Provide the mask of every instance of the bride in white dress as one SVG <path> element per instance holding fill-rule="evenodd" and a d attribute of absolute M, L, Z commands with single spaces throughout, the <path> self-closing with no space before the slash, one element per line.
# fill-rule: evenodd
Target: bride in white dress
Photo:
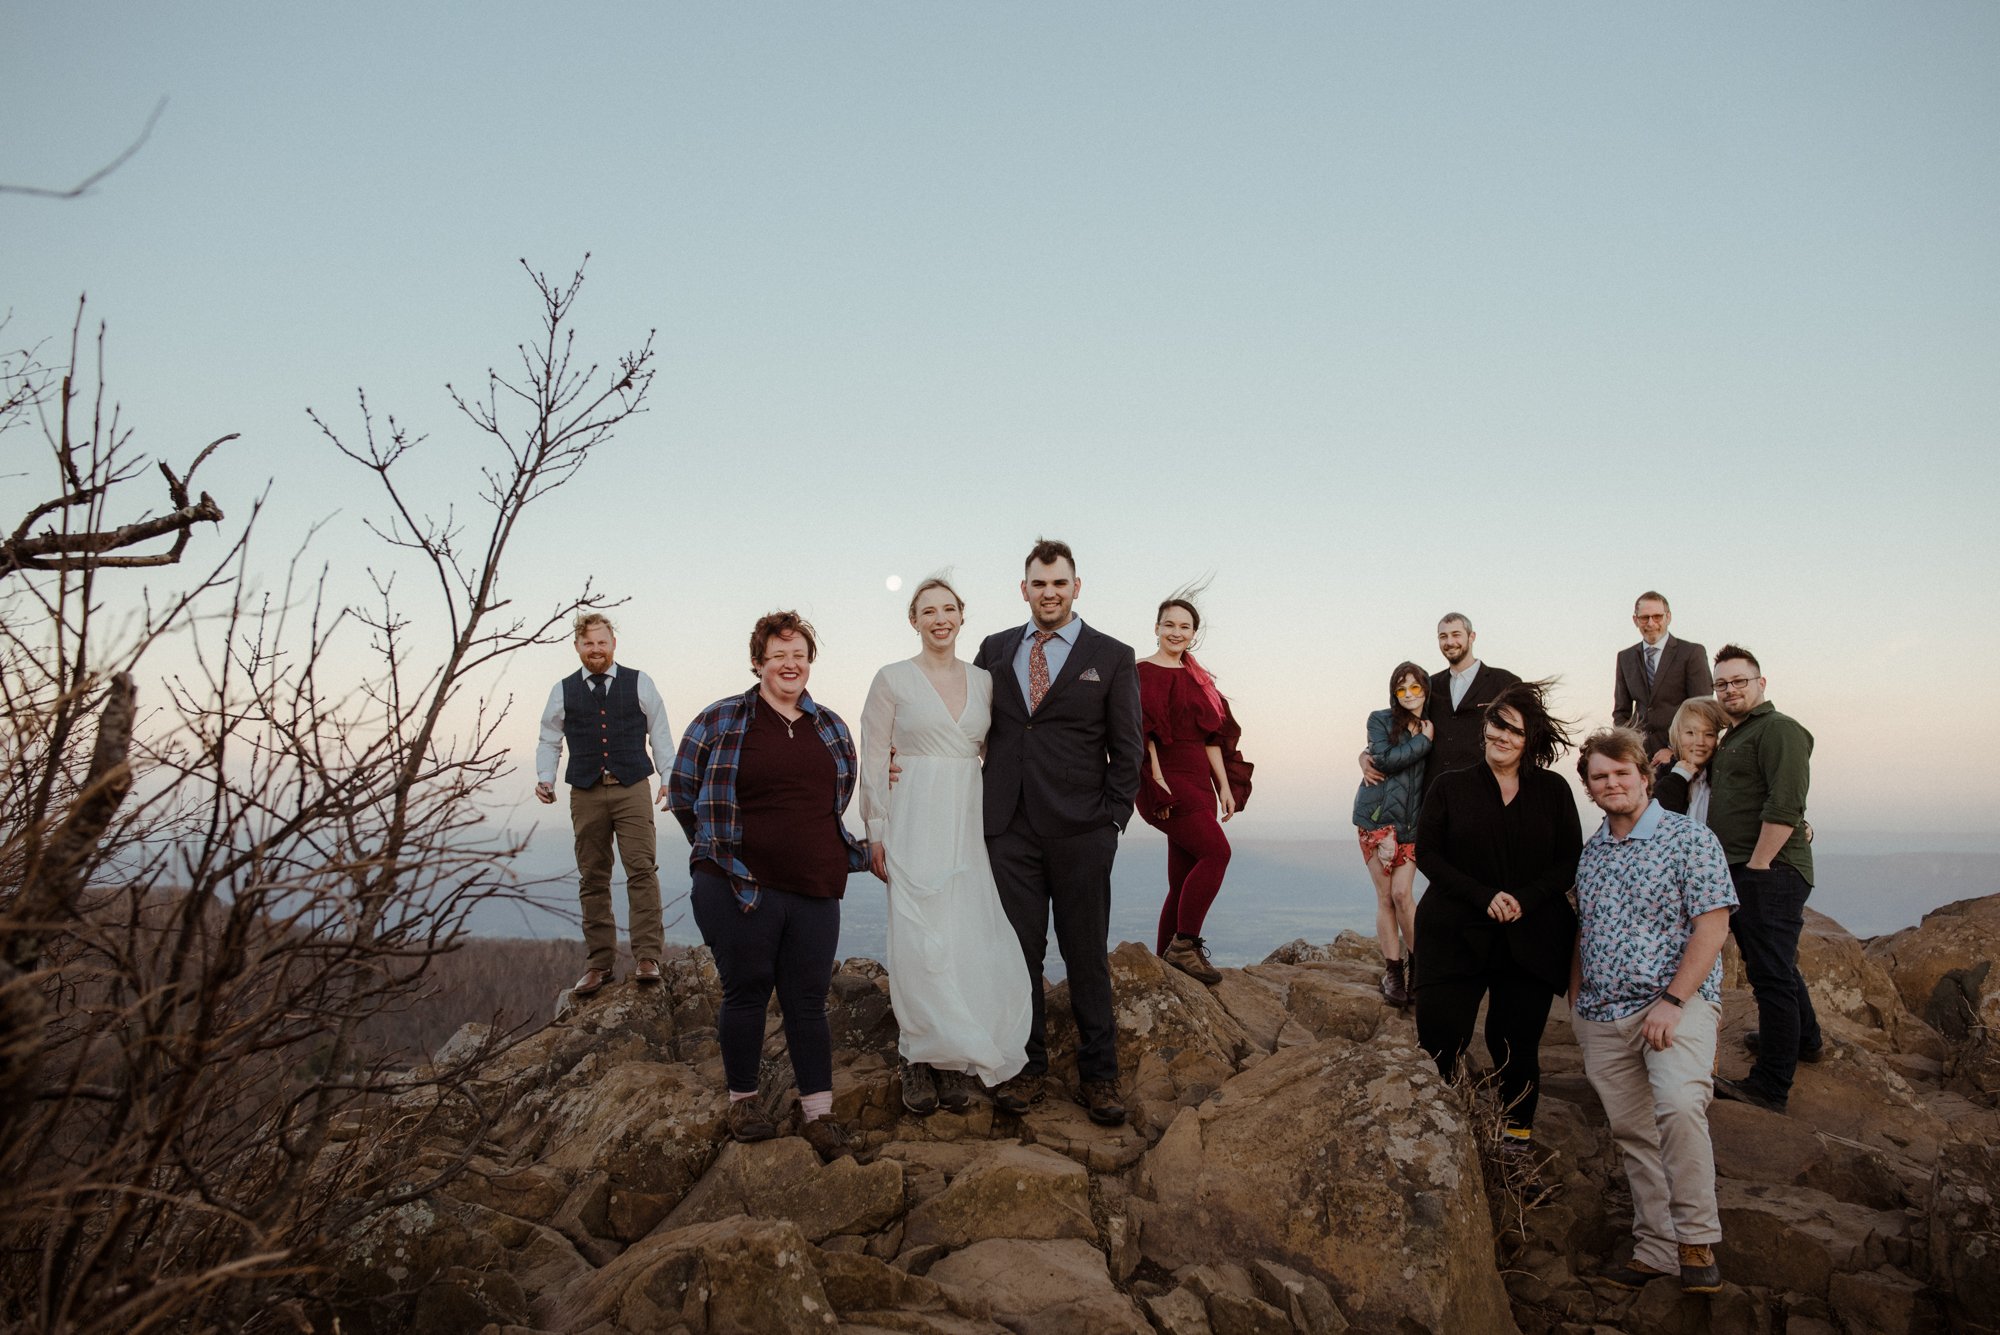
<path fill-rule="evenodd" d="M 909 616 L 923 643 L 917 657 L 888 664 L 875 675 L 861 718 L 860 797 L 876 875 L 886 881 L 888 897 L 888 968 L 892 1003 L 901 1033 L 903 1100 L 913 1113 L 963 1107 L 968 1099 L 956 1080 L 937 1081 L 936 1073 L 970 1073 L 995 1087 L 1022 1069 L 1031 1011 L 1014 934 L 1005 916 L 989 865 L 983 830 L 981 758 L 990 716 L 992 681 L 988 672 L 956 657 L 955 645 L 963 620 L 963 604 L 947 582 L 933 577 L 917 588 Z M 889 773 L 892 747 L 900 775 L 892 786 Z"/>

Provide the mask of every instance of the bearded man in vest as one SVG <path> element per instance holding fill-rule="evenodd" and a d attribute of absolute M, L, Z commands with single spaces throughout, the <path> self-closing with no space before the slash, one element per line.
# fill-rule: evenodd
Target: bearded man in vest
<path fill-rule="evenodd" d="M 543 712 L 538 750 L 536 798 L 544 804 L 553 804 L 558 762 L 565 743 L 571 755 L 563 777 L 568 784 L 588 967 L 571 989 L 578 997 L 591 995 L 613 980 L 618 935 L 610 888 L 614 842 L 625 871 L 630 934 L 638 984 L 659 983 L 664 945 L 662 910 L 656 862 L 656 832 L 651 775 L 676 752 L 676 744 L 659 691 L 646 673 L 615 663 L 615 629 L 604 615 L 590 611 L 576 618 L 574 646 L 583 667 L 555 684 Z M 663 808 L 668 794 L 662 783 L 656 798 Z"/>

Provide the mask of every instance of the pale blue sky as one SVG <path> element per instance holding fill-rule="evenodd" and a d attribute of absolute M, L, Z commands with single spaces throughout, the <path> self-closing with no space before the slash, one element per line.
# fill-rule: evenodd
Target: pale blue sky
<path fill-rule="evenodd" d="M 1799 6 L 524 5 L 150 6 L 8 0 L 0 59 L 0 180 L 67 185 L 120 149 L 162 94 L 173 100 L 145 151 L 84 201 L 0 197 L 0 297 L 11 343 L 65 332 L 79 291 L 111 326 L 112 382 L 145 446 L 177 458 L 219 433 L 244 433 L 205 480 L 233 516 L 273 477 L 271 566 L 308 521 L 338 507 L 325 555 L 348 561 L 370 497 L 305 422 L 306 404 L 350 424 L 353 387 L 434 436 L 433 496 L 453 500 L 466 463 L 441 382 L 471 385 L 533 327 L 517 256 L 557 271 L 594 252 L 579 328 L 604 358 L 660 329 L 654 407 L 537 518 L 509 590 L 528 603 L 555 599 L 587 573 L 626 596 L 620 656 L 658 675 L 677 719 L 748 680 L 741 640 L 760 611 L 799 605 L 827 641 L 814 693 L 853 717 L 874 667 L 915 647 L 882 580 L 955 564 L 977 633 L 1019 620 L 1018 560 L 1039 532 L 1079 549 L 1085 618 L 1141 647 L 1161 595 L 1212 569 L 1210 661 L 1238 702 L 1262 785 L 1246 822 L 1343 827 L 1362 723 L 1399 658 L 1437 664 L 1431 627 L 1448 608 L 1473 615 L 1487 659 L 1528 675 L 1561 673 L 1571 713 L 1602 720 L 1633 594 L 1663 587 L 1690 639 L 1753 645 L 1779 702 L 1817 733 L 1816 824 L 1993 831 L 2000 706 L 1950 683 L 1995 661 L 2000 308 L 2000 10 L 1986 4 Z M 554 649 L 509 681 L 531 703 L 569 660 Z M 9 457 L 0 491 L 12 513 L 47 488 Z"/>

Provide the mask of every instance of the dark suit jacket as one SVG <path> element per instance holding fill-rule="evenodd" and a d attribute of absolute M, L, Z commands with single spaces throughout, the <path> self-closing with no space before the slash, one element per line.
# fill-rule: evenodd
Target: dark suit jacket
<path fill-rule="evenodd" d="M 1428 794 L 1443 774 L 1479 763 L 1484 760 L 1483 715 L 1484 707 L 1507 687 L 1520 682 L 1516 674 L 1482 662 L 1463 702 L 1455 709 L 1452 705 L 1449 668 L 1434 674 L 1430 680 L 1424 716 L 1433 723 L 1433 743 L 1427 766 L 1424 792 Z"/>
<path fill-rule="evenodd" d="M 985 834 L 991 838 L 1005 831 L 1018 811 L 1025 810 L 1031 829 L 1044 838 L 1068 837 L 1114 825 L 1121 829 L 1129 822 L 1140 780 L 1143 737 L 1134 651 L 1128 646 L 1085 625 L 1039 708 L 1031 715 L 1013 667 L 1014 658 L 1030 627 L 1017 627 L 986 637 L 973 661 L 993 676 L 992 721 L 988 732 L 983 792 Z"/>
<path fill-rule="evenodd" d="M 1614 722 L 1643 732 L 1649 756 L 1668 745 L 1668 731 L 1674 714 L 1683 700 L 1713 694 L 1713 680 L 1704 646 L 1668 635 L 1662 647 L 1652 688 L 1646 685 L 1641 641 L 1618 653 L 1614 698 Z"/>

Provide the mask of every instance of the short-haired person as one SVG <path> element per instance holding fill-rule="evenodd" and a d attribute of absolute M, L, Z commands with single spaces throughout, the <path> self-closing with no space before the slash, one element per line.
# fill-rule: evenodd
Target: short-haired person
<path fill-rule="evenodd" d="M 615 627 L 602 613 L 586 612 L 575 619 L 573 644 L 581 669 L 562 678 L 551 690 L 542 715 L 536 758 L 536 799 L 551 805 L 563 746 L 571 753 L 564 777 L 568 783 L 587 964 L 571 991 L 578 996 L 591 996 L 612 980 L 616 960 L 617 928 L 610 887 L 614 842 L 625 871 L 629 928 L 638 984 L 658 983 L 664 946 L 663 919 L 656 860 L 656 830 L 650 776 L 665 765 L 676 747 L 661 695 L 646 673 L 616 663 Z M 666 804 L 664 785 L 658 799 Z"/>
<path fill-rule="evenodd" d="M 738 1142 L 771 1138 L 777 1131 L 756 1097 L 766 1009 L 775 987 L 798 1093 L 798 1132 L 828 1162 L 846 1150 L 846 1136 L 832 1117 L 831 1041 L 825 1006 L 835 959 L 846 876 L 869 867 L 868 847 L 848 833 L 841 819 L 856 786 L 857 754 L 848 727 L 834 712 L 814 702 L 806 689 L 817 650 L 814 629 L 794 611 L 760 617 L 749 638 L 750 666 L 758 681 L 750 691 L 712 703 L 692 720 L 676 754 L 669 781 L 669 807 L 690 839 L 691 906 L 699 931 L 714 956 L 723 989 L 718 1031 L 729 1095 L 726 1127 Z"/>
<path fill-rule="evenodd" d="M 1653 797 L 1669 811 L 1688 816 L 1706 826 L 1711 793 L 1708 766 L 1730 721 L 1713 697 L 1698 697 L 1683 701 L 1676 710 L 1668 733 L 1673 755 L 1669 762 L 1656 765 Z"/>
<path fill-rule="evenodd" d="M 1192 651 L 1202 620 L 1191 596 L 1178 593 L 1159 604 L 1154 628 L 1158 650 L 1136 664 L 1147 760 L 1142 782 L 1141 817 L 1168 837 L 1168 890 L 1158 922 L 1156 953 L 1168 963 L 1207 985 L 1219 983 L 1223 976 L 1210 962 L 1202 931 L 1208 911 L 1220 890 L 1232 851 L 1221 827 L 1248 797 L 1251 766 L 1235 751 L 1241 734 L 1228 704 Z"/>
<path fill-rule="evenodd" d="M 1797 949 L 1813 878 L 1810 834 L 1805 822 L 1813 739 L 1809 731 L 1768 702 L 1760 664 L 1750 650 L 1731 644 L 1716 652 L 1715 695 L 1730 723 L 1709 766 L 1711 797 L 1707 822 L 1722 843 L 1741 905 L 1731 923 L 1758 1010 L 1754 1065 L 1743 1080 L 1716 1077 L 1717 1095 L 1783 1113 L 1799 1060 L 1817 1061 L 1823 1051 L 1823 1038 L 1808 988 L 1797 966 Z"/>
<path fill-rule="evenodd" d="M 1430 677 L 1425 716 L 1434 726 L 1431 752 L 1425 764 L 1424 789 L 1426 796 L 1445 773 L 1477 766 L 1483 757 L 1486 710 L 1491 701 L 1521 680 L 1510 671 L 1481 663 L 1474 652 L 1477 636 L 1465 613 L 1447 613 L 1437 624 L 1437 644 L 1448 666 Z M 1380 784 L 1385 776 L 1374 764 L 1370 750 L 1364 748 L 1359 759 L 1365 783 Z"/>
<path fill-rule="evenodd" d="M 1630 1261 L 1605 1272 L 1602 1278 L 1627 1289 L 1676 1273 L 1685 1292 L 1714 1293 L 1721 1285 L 1713 1248 L 1722 1238 L 1707 1117 L 1720 1008 L 1721 951 L 1737 899 L 1720 844 L 1704 824 L 1667 810 L 1651 797 L 1651 756 L 1641 733 L 1616 727 L 1594 733 L 1579 751 L 1578 768 L 1592 802 L 1604 813 L 1603 823 L 1584 844 L 1575 879 L 1580 927 L 1570 986 L 1574 1029 L 1587 1077 L 1599 1096 L 1625 1163 L 1634 1209 L 1634 1248 Z"/>
<path fill-rule="evenodd" d="M 1409 961 L 1415 938 L 1413 884 L 1417 868 L 1415 840 L 1422 801 L 1426 760 L 1432 750 L 1434 724 L 1423 717 L 1428 694 L 1426 675 L 1416 663 L 1404 661 L 1391 672 L 1389 707 L 1371 712 L 1366 723 L 1370 756 L 1384 777 L 1381 782 L 1360 784 L 1352 808 L 1361 854 L 1377 895 L 1377 941 L 1385 959 L 1381 994 L 1392 1005 L 1404 1009 L 1411 1003 Z"/>
<path fill-rule="evenodd" d="M 1017 1114 L 1042 1097 L 1048 1068 L 1042 975 L 1051 917 L 1068 976 L 1071 1006 L 1078 1031 L 1078 1100 L 1098 1124 L 1119 1125 L 1127 1115 L 1118 1095 L 1115 1018 L 1107 952 L 1112 867 L 1120 834 L 1133 812 L 1144 747 L 1133 649 L 1083 624 L 1071 610 L 1082 586 L 1068 545 L 1042 538 L 1027 555 L 1020 591 L 1032 614 L 1029 624 L 987 636 L 974 660 L 995 679 L 983 783 L 984 828 L 993 873 L 1022 954 L 1032 1005 L 1025 1068 L 993 1092 L 996 1108 Z"/>
<path fill-rule="evenodd" d="M 1710 694 L 1712 681 L 1704 646 L 1670 635 L 1672 616 L 1666 596 L 1650 589 L 1636 599 L 1632 619 L 1642 639 L 1617 654 L 1614 688 L 1613 722 L 1643 732 L 1654 766 L 1670 762 L 1670 723 L 1681 701 Z"/>
<path fill-rule="evenodd" d="M 1416 908 L 1416 952 L 1422 961 L 1416 988 L 1417 1039 L 1447 1079 L 1454 1079 L 1471 1040 L 1481 1000 L 1487 1000 L 1486 1045 L 1497 1072 L 1506 1125 L 1501 1147 L 1532 1173 L 1531 1136 L 1539 1089 L 1539 1045 L 1553 999 L 1568 987 L 1577 921 L 1569 901 L 1582 840 L 1578 811 L 1568 784 L 1548 768 L 1569 743 L 1564 724 L 1548 712 L 1545 681 L 1508 685 L 1486 708 L 1484 762 L 1440 776 L 1431 787 L 1418 824 L 1417 861 L 1430 885 Z"/>

